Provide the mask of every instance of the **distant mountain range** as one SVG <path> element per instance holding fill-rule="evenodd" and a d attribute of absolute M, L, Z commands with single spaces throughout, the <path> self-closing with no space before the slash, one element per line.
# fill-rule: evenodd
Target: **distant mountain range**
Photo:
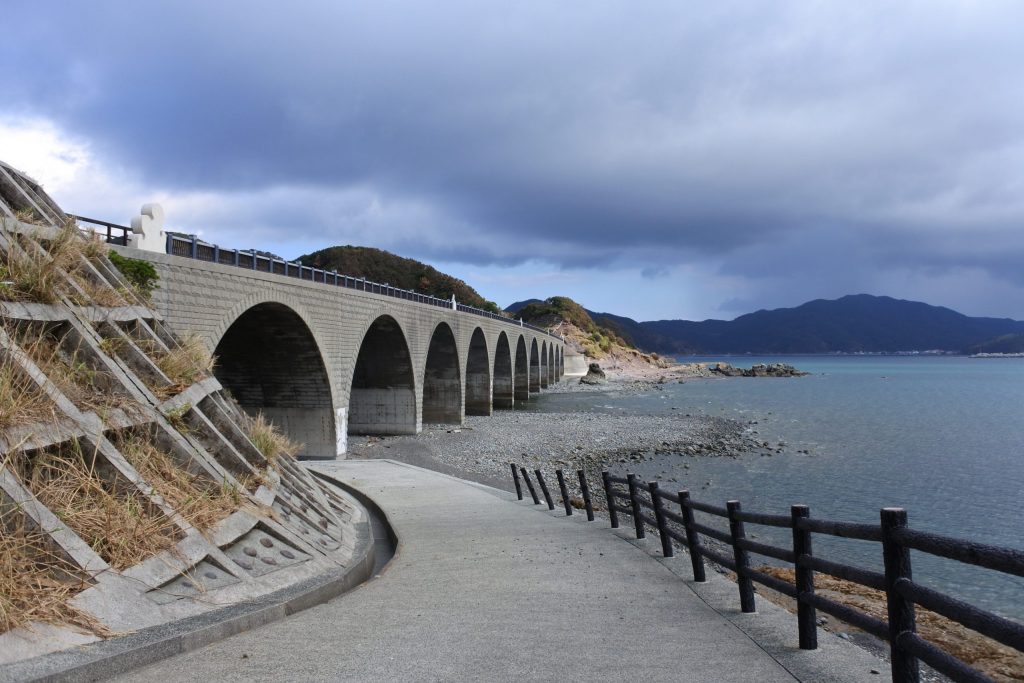
<path fill-rule="evenodd" d="M 816 353 L 875 353 L 935 350 L 962 351 L 1004 347 L 994 341 L 1002 336 L 1024 334 L 1024 322 L 1005 318 L 970 317 L 947 308 L 887 297 L 858 294 L 834 300 L 814 300 L 797 307 L 757 311 L 729 321 L 719 320 L 692 321 L 668 320 L 641 322 L 608 313 L 587 311 L 597 324 L 614 330 L 617 334 L 641 349 L 673 354 L 715 353 L 732 354 L 758 353 L 771 354 Z M 514 303 L 505 310 L 513 314 L 535 300 Z"/>

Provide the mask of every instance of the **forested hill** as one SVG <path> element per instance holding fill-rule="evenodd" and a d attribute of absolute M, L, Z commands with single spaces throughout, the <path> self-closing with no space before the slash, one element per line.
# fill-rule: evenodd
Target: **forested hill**
<path fill-rule="evenodd" d="M 302 264 L 328 270 L 335 270 L 348 276 L 366 278 L 373 281 L 449 300 L 454 293 L 457 302 L 498 313 L 502 312 L 496 304 L 483 298 L 473 288 L 463 281 L 441 272 L 431 266 L 410 258 L 405 258 L 377 248 L 349 246 L 334 246 L 297 258 Z"/>
<path fill-rule="evenodd" d="M 814 300 L 797 307 L 757 311 L 729 321 L 719 320 L 692 321 L 668 320 L 641 322 L 616 315 L 587 311 L 595 323 L 615 330 L 618 335 L 642 349 L 667 353 L 836 353 L 920 351 L 929 350 L 963 351 L 988 340 L 1024 331 L 1024 322 L 1003 318 L 969 317 L 947 308 L 893 298 L 862 294 L 846 296 L 835 300 Z"/>

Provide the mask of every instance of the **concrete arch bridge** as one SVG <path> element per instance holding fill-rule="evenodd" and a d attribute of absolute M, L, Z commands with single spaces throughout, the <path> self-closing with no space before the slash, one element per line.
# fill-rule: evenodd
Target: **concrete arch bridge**
<path fill-rule="evenodd" d="M 215 375 L 249 413 L 261 412 L 294 439 L 305 444 L 305 456 L 336 457 L 345 453 L 348 435 L 418 434 L 425 423 L 461 424 L 465 415 L 490 415 L 494 409 L 510 409 L 558 380 L 564 373 L 565 346 L 562 339 L 538 328 L 463 305 L 346 276 L 275 260 L 250 252 L 222 250 L 211 245 L 169 236 L 167 254 L 117 246 L 124 255 L 152 262 L 160 275 L 160 287 L 154 292 L 153 305 L 177 333 L 198 333 L 218 358 Z"/>

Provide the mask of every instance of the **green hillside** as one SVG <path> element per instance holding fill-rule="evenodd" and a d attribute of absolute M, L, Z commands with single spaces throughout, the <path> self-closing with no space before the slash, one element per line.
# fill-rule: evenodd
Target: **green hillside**
<path fill-rule="evenodd" d="M 456 300 L 460 303 L 501 314 L 500 308 L 493 302 L 487 300 L 466 283 L 417 260 L 401 257 L 380 249 L 347 245 L 331 247 L 301 256 L 297 260 L 305 265 L 339 272 L 352 277 L 365 278 L 372 281 L 449 300 L 454 293 Z"/>

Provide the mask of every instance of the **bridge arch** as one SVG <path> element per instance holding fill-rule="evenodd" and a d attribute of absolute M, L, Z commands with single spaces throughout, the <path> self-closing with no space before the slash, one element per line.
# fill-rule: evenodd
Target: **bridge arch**
<path fill-rule="evenodd" d="M 462 388 L 458 349 L 454 333 L 448 323 L 440 322 L 435 327 L 430 339 L 425 362 L 423 386 L 423 423 L 458 424 L 462 423 Z"/>
<path fill-rule="evenodd" d="M 527 349 L 527 344 L 524 336 L 520 334 L 516 343 L 516 348 L 514 362 L 514 370 L 513 391 L 515 401 L 528 401 L 530 390 L 530 370 L 529 355 Z"/>
<path fill-rule="evenodd" d="M 417 430 L 416 389 L 412 361 L 405 333 L 396 319 L 389 315 L 379 315 L 367 328 L 363 335 L 353 372 L 349 403 L 348 434 L 377 435 L 415 434 Z"/>
<path fill-rule="evenodd" d="M 492 411 L 492 386 L 490 360 L 487 344 L 483 330 L 478 326 L 473 332 L 468 349 L 466 365 L 466 390 L 465 411 L 466 415 L 490 415 Z"/>
<path fill-rule="evenodd" d="M 549 369 L 550 383 L 553 384 L 558 380 L 557 369 L 556 352 L 554 342 L 549 347 Z"/>
<path fill-rule="evenodd" d="M 214 373 L 219 382 L 228 389 L 244 410 L 251 415 L 261 413 L 291 439 L 303 445 L 301 454 L 322 457 L 335 457 L 338 453 L 334 405 L 329 374 L 320 345 L 305 317 L 290 306 L 276 301 L 263 300 L 231 315 L 216 339 L 214 353 L 217 358 Z"/>
<path fill-rule="evenodd" d="M 535 337 L 530 344 L 530 360 L 529 365 L 530 369 L 529 380 L 529 390 L 532 394 L 540 391 L 541 387 L 540 356 L 538 343 Z"/>
<path fill-rule="evenodd" d="M 499 333 L 495 348 L 492 387 L 492 405 L 494 409 L 508 409 L 514 407 L 514 388 L 515 382 L 511 351 L 507 335 L 503 330 Z"/>

